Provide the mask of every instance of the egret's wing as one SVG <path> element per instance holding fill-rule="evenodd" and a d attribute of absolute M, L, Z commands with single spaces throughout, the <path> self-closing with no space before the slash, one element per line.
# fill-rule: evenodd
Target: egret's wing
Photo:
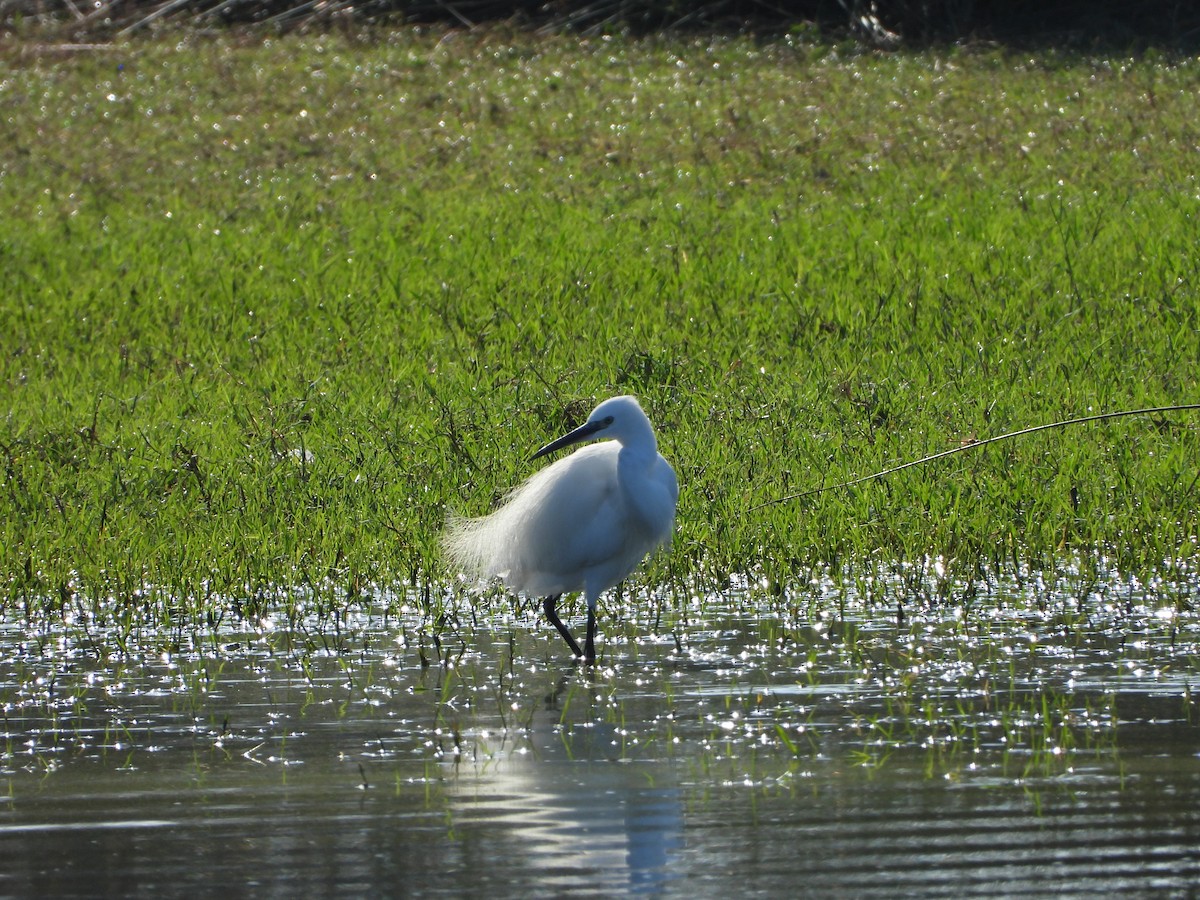
<path fill-rule="evenodd" d="M 521 513 L 514 529 L 512 552 L 521 569 L 555 581 L 556 590 L 582 590 L 584 572 L 622 552 L 627 536 L 626 515 L 616 480 L 617 444 L 597 444 L 578 451 L 536 474 L 513 495 L 510 505 L 519 507 Z"/>

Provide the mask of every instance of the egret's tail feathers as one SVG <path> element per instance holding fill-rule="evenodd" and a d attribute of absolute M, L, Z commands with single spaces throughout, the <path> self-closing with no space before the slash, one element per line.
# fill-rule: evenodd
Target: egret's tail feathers
<path fill-rule="evenodd" d="M 451 514 L 441 540 L 443 549 L 448 558 L 468 574 L 480 578 L 499 577 L 515 590 L 535 590 L 538 586 L 529 580 L 531 572 L 539 568 L 531 563 L 529 556 L 539 542 L 530 538 L 529 523 L 536 520 L 546 494 L 553 485 L 542 470 L 512 491 L 494 512 L 479 518 L 466 518 Z"/>
<path fill-rule="evenodd" d="M 447 526 L 441 536 L 442 549 L 449 561 L 472 577 L 485 578 L 495 573 L 491 571 L 496 552 L 493 530 L 489 529 L 487 518 L 471 519 L 451 513 L 447 519 Z"/>

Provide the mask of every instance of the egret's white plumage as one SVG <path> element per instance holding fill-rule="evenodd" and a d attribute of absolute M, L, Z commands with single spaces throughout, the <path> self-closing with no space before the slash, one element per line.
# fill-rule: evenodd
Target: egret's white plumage
<path fill-rule="evenodd" d="M 624 395 L 606 400 L 594 409 L 585 424 L 539 450 L 534 459 L 580 441 L 604 437 L 612 440 L 583 447 L 538 472 L 510 493 L 499 510 L 479 519 L 453 519 L 442 541 L 451 561 L 478 577 L 499 577 L 511 590 L 545 598 L 544 611 L 575 653 L 594 660 L 595 605 L 600 594 L 628 576 L 647 554 L 670 540 L 678 494 L 675 472 L 658 452 L 653 428 L 635 398 Z M 582 590 L 588 606 L 588 630 L 584 653 L 554 612 L 560 594 Z"/>

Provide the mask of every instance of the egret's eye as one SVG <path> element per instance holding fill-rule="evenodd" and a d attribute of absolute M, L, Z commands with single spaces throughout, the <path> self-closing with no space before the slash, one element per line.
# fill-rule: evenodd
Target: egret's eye
<path fill-rule="evenodd" d="M 602 421 L 602 426 L 607 427 L 611 425 L 614 421 L 614 417 L 610 415 L 605 417 Z"/>

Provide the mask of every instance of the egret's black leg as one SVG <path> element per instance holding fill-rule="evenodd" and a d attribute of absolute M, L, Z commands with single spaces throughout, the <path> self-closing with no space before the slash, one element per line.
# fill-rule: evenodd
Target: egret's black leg
<path fill-rule="evenodd" d="M 588 611 L 587 633 L 585 643 L 585 652 L 584 657 L 587 662 L 594 662 L 596 657 L 594 645 L 594 641 L 596 625 L 595 610 L 589 606 Z"/>
<path fill-rule="evenodd" d="M 567 642 L 575 656 L 579 657 L 583 655 L 577 643 L 556 613 L 556 603 L 562 594 L 558 594 L 544 598 L 543 607 L 546 616 Z"/>

